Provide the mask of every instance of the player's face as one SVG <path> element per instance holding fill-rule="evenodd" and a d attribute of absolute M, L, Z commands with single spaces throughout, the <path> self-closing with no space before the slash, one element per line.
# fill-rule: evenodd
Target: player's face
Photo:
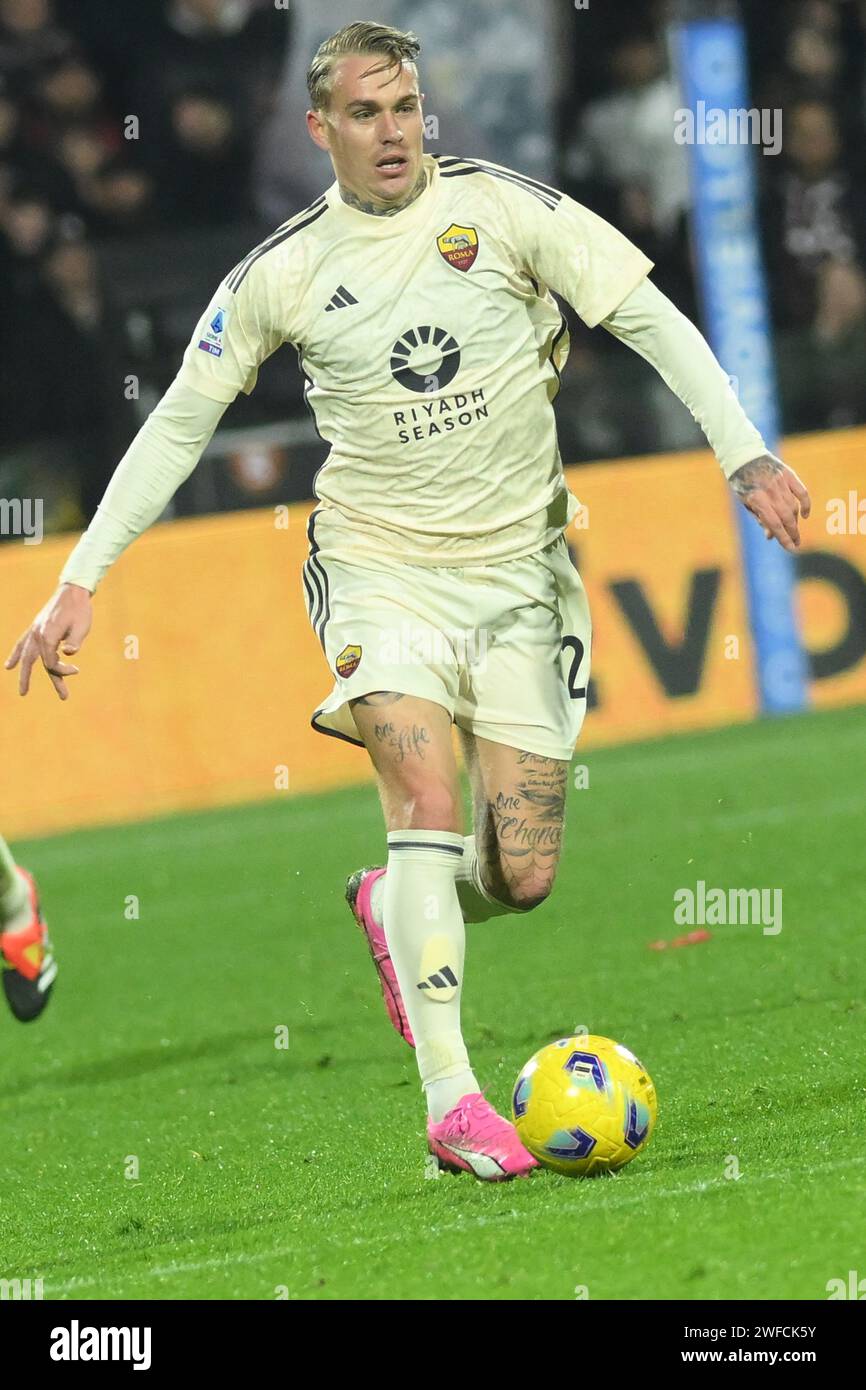
<path fill-rule="evenodd" d="M 422 168 L 423 140 L 423 116 L 415 66 L 404 64 L 370 73 L 370 69 L 382 61 L 368 55 L 346 57 L 336 65 L 330 104 L 326 111 L 308 113 L 308 126 L 315 143 L 329 152 L 338 181 L 362 200 L 385 206 L 401 201 L 414 189 Z"/>

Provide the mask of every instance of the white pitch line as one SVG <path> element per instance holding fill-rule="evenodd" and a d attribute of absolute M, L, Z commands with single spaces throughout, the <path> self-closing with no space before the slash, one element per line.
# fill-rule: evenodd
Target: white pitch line
<path fill-rule="evenodd" d="M 290 1258 L 298 1253 L 298 1246 L 284 1247 L 251 1254 L 242 1252 L 194 1261 L 178 1261 L 136 1272 L 130 1271 L 119 1277 L 129 1280 L 169 1277 L 219 1268 L 253 1264 L 272 1259 Z M 613 1198 L 603 1206 L 614 1207 L 644 1204 L 649 1196 L 653 1201 L 679 1198 L 697 1192 L 729 1190 L 738 1186 L 738 1181 L 722 1178 L 698 1180 L 676 1187 L 648 1192 L 646 1188 L 614 1198 L 610 1187 L 621 1180 L 615 1178 L 604 1185 Z M 521 1210 L 485 1214 L 429 1227 L 430 1235 L 453 1234 L 526 1220 L 538 1221 L 538 1212 L 528 1207 Z M 769 1172 L 752 1175 L 744 1173 L 739 1181 L 747 1181 L 747 1188 L 763 1182 L 787 1180 L 792 1173 L 836 1170 L 866 1163 L 866 1156 L 856 1156 L 845 1160 L 810 1164 L 783 1172 Z M 359 1247 L 397 1243 L 405 1240 L 406 1232 L 397 1230 L 374 1235 L 349 1238 L 336 1235 L 319 1236 L 320 1243 L 349 1245 Z M 71 1292 L 98 1285 L 103 1279 L 93 1276 L 75 1276 L 67 1281 L 55 1283 L 46 1278 L 44 1288 L 52 1294 Z M 558 1205 L 555 1213 L 587 1213 L 587 1199 Z"/>

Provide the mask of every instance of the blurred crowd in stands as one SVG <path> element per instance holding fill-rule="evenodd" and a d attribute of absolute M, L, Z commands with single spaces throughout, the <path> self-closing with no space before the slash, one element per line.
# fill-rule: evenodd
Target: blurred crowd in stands
<path fill-rule="evenodd" d="M 680 97 L 668 65 L 665 31 L 671 0 L 630 0 L 578 9 L 568 0 L 476 0 L 470 9 L 437 0 L 379 0 L 369 7 L 344 0 L 164 0 L 0 0 L 0 495 L 11 495 L 17 476 L 62 471 L 56 524 L 77 525 L 91 513 L 119 457 L 152 403 L 169 384 L 196 317 L 222 276 L 254 243 L 332 181 L 330 166 L 303 130 L 305 66 L 321 38 L 352 19 L 370 17 L 418 31 L 432 151 L 489 157 L 555 183 L 617 225 L 656 261 L 655 282 L 701 324 L 688 235 L 689 189 L 687 153 L 671 136 Z M 866 220 L 863 155 L 866 144 L 866 0 L 740 0 L 749 38 L 753 105 L 784 110 L 782 154 L 756 156 L 784 428 L 789 431 L 839 427 L 866 421 Z M 573 353 L 558 405 L 563 456 L 569 462 L 699 445 L 703 439 L 690 417 L 640 360 L 600 332 L 590 333 L 573 320 Z M 281 369 L 263 377 L 259 405 L 236 407 L 228 423 L 282 419 L 304 412 L 300 381 L 281 351 Z"/>

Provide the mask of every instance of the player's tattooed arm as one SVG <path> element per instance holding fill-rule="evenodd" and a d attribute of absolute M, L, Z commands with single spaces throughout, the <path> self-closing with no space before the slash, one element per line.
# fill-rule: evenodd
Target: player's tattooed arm
<path fill-rule="evenodd" d="M 405 199 L 393 205 L 381 206 L 372 202 L 363 200 L 344 185 L 340 184 L 340 194 L 343 201 L 353 207 L 372 216 L 385 217 L 392 217 L 409 206 L 417 200 L 424 191 L 427 185 L 427 174 L 423 168 L 415 185 Z"/>
<path fill-rule="evenodd" d="M 799 517 L 808 518 L 812 507 L 809 493 L 800 479 L 791 469 L 770 455 L 764 455 L 745 464 L 733 474 L 729 480 L 732 488 L 747 509 L 755 515 L 762 527 L 768 540 L 775 538 L 788 551 L 794 551 L 800 546 Z"/>
<path fill-rule="evenodd" d="M 730 481 L 732 486 L 739 496 L 744 497 L 773 478 L 782 474 L 784 466 L 777 460 L 769 456 L 763 456 L 744 465 L 733 474 Z"/>

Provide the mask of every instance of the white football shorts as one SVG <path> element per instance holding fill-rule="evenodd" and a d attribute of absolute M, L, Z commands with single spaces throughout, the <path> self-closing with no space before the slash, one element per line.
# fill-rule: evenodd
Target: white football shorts
<path fill-rule="evenodd" d="M 336 682 L 328 698 L 313 712 L 311 723 L 316 730 L 363 745 L 348 701 L 372 692 L 389 690 L 430 700 L 444 707 L 457 727 L 525 752 L 570 761 L 586 712 L 591 650 L 591 621 L 585 588 L 571 561 L 564 536 L 531 556 L 485 565 L 428 568 L 382 558 L 347 561 L 319 556 L 311 525 L 311 548 L 302 571 L 307 612 Z"/>

